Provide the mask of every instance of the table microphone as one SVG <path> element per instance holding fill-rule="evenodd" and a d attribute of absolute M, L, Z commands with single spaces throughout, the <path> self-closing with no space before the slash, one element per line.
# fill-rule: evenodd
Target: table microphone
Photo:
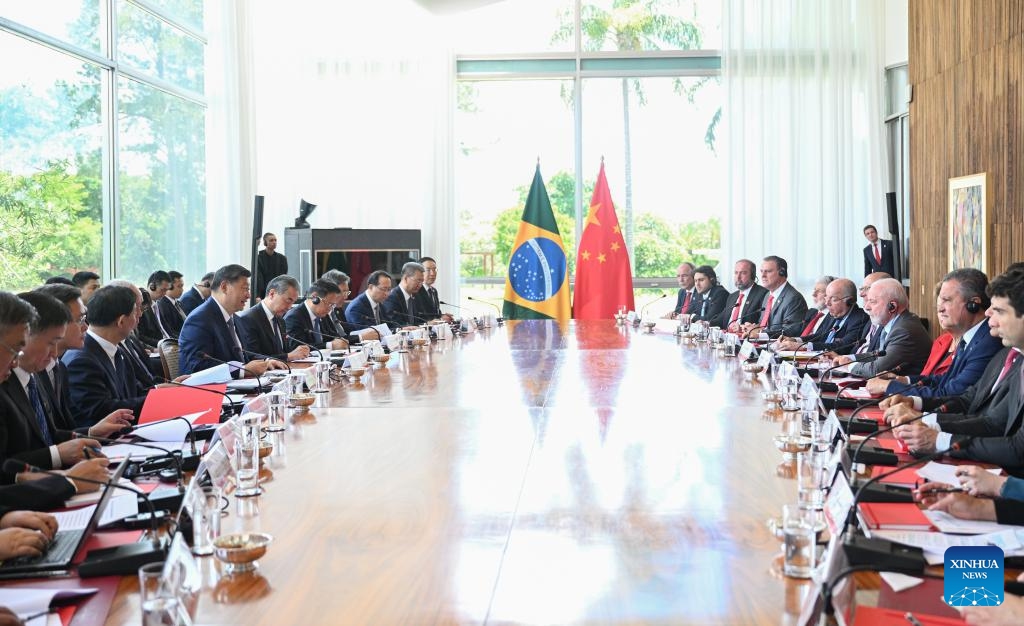
<path fill-rule="evenodd" d="M 893 393 L 886 394 L 876 399 L 869 400 L 857 406 L 848 417 L 846 421 L 846 430 L 848 434 L 852 432 L 850 429 L 853 423 L 855 416 L 864 409 L 876 406 L 885 400 L 895 395 L 899 395 L 899 392 L 891 392 Z M 871 420 L 873 426 L 877 426 L 878 421 Z M 921 383 L 917 383 L 918 387 Z"/>
<path fill-rule="evenodd" d="M 217 394 L 225 398 L 227 398 L 231 406 L 231 413 L 234 414 L 237 412 L 238 406 L 235 400 L 229 394 L 208 388 L 204 386 L 193 386 L 170 380 L 157 376 L 153 378 L 164 383 L 185 388 L 201 390 L 207 392 Z"/>
<path fill-rule="evenodd" d="M 10 458 L 5 460 L 2 466 L 2 471 L 14 474 L 25 472 L 60 476 L 67 479 L 86 483 L 106 486 L 127 491 L 143 499 L 150 513 L 150 532 L 153 538 L 156 539 L 159 530 L 154 507 L 147 493 L 140 489 L 132 489 L 109 480 L 102 481 L 78 477 L 71 477 L 59 472 L 45 469 Z"/>
<path fill-rule="evenodd" d="M 495 304 L 491 302 L 484 300 L 472 297 L 473 296 L 467 296 L 467 299 L 476 302 L 481 302 L 490 306 L 496 309 L 498 315 L 496 320 L 499 325 L 503 323 L 502 310 Z"/>
<path fill-rule="evenodd" d="M 277 357 L 259 353 L 254 351 L 243 349 L 243 353 L 249 355 L 268 360 L 273 360 L 278 361 L 284 364 L 287 369 L 290 374 L 291 372 L 291 368 L 287 360 L 287 358 L 281 359 Z"/>
<path fill-rule="evenodd" d="M 240 365 L 222 360 L 209 354 L 210 353 L 203 352 L 201 356 L 206 359 L 212 360 L 218 363 L 226 365 L 230 368 L 236 369 L 252 375 L 257 381 L 259 389 L 263 388 L 262 380 L 259 374 L 243 365 Z"/>
<path fill-rule="evenodd" d="M 885 349 L 873 352 L 868 352 L 856 355 L 852 362 L 870 362 L 886 355 Z M 824 375 L 833 370 L 851 364 L 849 363 L 839 363 L 821 371 L 819 375 L 819 384 L 824 379 Z"/>
<path fill-rule="evenodd" d="M 461 310 L 466 307 L 460 307 L 462 306 L 452 304 L 444 301 L 439 300 L 439 304 L 442 305 L 451 307 L 457 309 L 461 311 Z"/>
<path fill-rule="evenodd" d="M 132 442 L 130 443 L 121 441 L 117 439 L 102 437 L 90 437 L 105 445 L 118 445 L 123 444 L 136 446 L 161 452 L 160 456 L 168 458 L 174 463 L 174 467 L 177 473 L 176 477 L 179 488 L 183 488 L 183 478 L 184 466 L 182 462 L 182 454 L 167 450 L 158 446 L 149 444 Z M 193 447 L 194 456 L 189 458 L 194 458 L 195 464 L 190 470 L 195 468 L 198 465 L 199 457 L 198 453 L 195 453 L 194 442 Z M 141 459 L 140 467 L 146 463 L 150 458 Z M 179 417 L 169 419 L 185 419 Z"/>
<path fill-rule="evenodd" d="M 668 294 L 662 292 L 660 296 L 652 300 L 642 307 L 640 314 L 635 320 L 634 325 L 638 325 L 643 317 L 648 307 L 662 299 L 666 298 Z"/>
<path fill-rule="evenodd" d="M 730 326 L 733 322 L 738 325 L 742 324 L 746 318 L 753 316 L 759 315 L 763 313 L 764 307 L 760 307 L 760 308 L 750 311 L 745 314 L 739 316 L 735 321 L 730 323 Z M 734 309 L 738 307 L 739 303 L 734 305 Z"/>
<path fill-rule="evenodd" d="M 316 347 L 311 344 L 289 335 L 288 338 L 289 341 L 294 341 L 309 348 L 311 352 L 316 353 L 320 361 L 323 361 L 324 359 L 321 349 Z M 291 372 L 291 369 L 289 365 L 289 372 Z"/>

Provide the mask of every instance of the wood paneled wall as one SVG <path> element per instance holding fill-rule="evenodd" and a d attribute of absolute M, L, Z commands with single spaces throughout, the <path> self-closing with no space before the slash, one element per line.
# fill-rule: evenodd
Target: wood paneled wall
<path fill-rule="evenodd" d="M 914 93 L 910 104 L 911 264 L 911 307 L 923 317 L 934 318 L 935 308 L 932 287 L 948 270 L 947 242 L 948 178 L 988 172 L 989 211 L 988 215 L 989 277 L 999 274 L 1009 263 L 1024 260 L 1024 50 L 1024 0 L 911 0 L 909 7 L 909 74 Z"/>

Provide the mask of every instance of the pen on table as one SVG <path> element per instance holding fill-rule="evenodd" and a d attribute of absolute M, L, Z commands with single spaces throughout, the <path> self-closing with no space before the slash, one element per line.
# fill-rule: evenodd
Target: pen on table
<path fill-rule="evenodd" d="M 24 617 L 19 617 L 23 623 L 27 623 L 40 617 L 42 617 L 50 614 L 53 611 L 50 609 L 46 609 L 48 610 L 38 612 Z"/>
<path fill-rule="evenodd" d="M 103 454 L 100 449 L 94 446 L 86 446 L 82 448 L 84 459 L 88 460 L 95 457 L 97 458 Z"/>
<path fill-rule="evenodd" d="M 966 495 L 970 495 L 969 491 L 962 488 L 940 488 L 927 491 L 928 494 L 940 494 L 961 493 Z M 980 494 L 974 497 L 982 499 L 992 499 L 995 497 L 984 494 Z"/>
<path fill-rule="evenodd" d="M 906 612 L 904 618 L 913 626 L 923 626 L 921 622 L 910 612 Z"/>

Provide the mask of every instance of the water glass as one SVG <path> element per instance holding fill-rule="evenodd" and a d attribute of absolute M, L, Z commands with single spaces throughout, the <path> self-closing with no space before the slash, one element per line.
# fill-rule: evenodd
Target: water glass
<path fill-rule="evenodd" d="M 220 534 L 221 504 L 221 490 L 214 486 L 205 486 L 193 491 L 191 506 L 191 515 L 193 522 L 193 554 L 203 556 L 212 554 L 214 550 L 214 542 Z"/>
<path fill-rule="evenodd" d="M 143 626 L 174 626 L 180 623 L 179 606 L 175 591 L 163 579 L 163 563 L 151 563 L 140 567 L 138 573 Z"/>
<path fill-rule="evenodd" d="M 827 485 L 826 454 L 812 448 L 806 452 L 798 454 L 798 502 L 800 507 L 806 510 L 821 511 L 824 506 L 825 493 Z"/>
<path fill-rule="evenodd" d="M 315 391 L 317 393 L 324 393 L 328 392 L 331 384 L 330 375 L 333 364 L 328 361 L 314 363 L 314 368 L 316 384 Z"/>
<path fill-rule="evenodd" d="M 832 372 L 825 374 L 834 364 L 833 358 L 824 353 L 818 356 L 817 362 L 819 373 L 819 378 L 823 376 L 827 377 L 823 380 L 831 380 Z"/>
<path fill-rule="evenodd" d="M 289 373 L 288 378 L 288 389 L 289 397 L 302 394 L 304 391 L 304 387 L 306 376 L 305 371 L 294 371 Z"/>
<path fill-rule="evenodd" d="M 285 394 L 276 391 L 267 394 L 266 396 L 268 415 L 268 425 L 264 428 L 269 432 L 279 432 L 285 430 L 285 416 L 287 399 Z"/>
<path fill-rule="evenodd" d="M 816 516 L 814 511 L 802 508 L 797 505 L 785 505 L 783 510 L 784 563 L 783 570 L 786 577 L 806 579 L 810 578 L 815 567 L 816 555 Z"/>
<path fill-rule="evenodd" d="M 240 497 L 254 496 L 260 494 L 259 479 L 259 462 L 260 416 L 251 414 L 237 418 L 239 431 L 235 444 L 235 465 L 236 485 L 235 496 Z"/>

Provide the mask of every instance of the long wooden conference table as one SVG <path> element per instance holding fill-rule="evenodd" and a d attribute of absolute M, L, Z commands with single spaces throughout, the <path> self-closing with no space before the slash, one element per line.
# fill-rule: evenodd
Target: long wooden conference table
<path fill-rule="evenodd" d="M 362 384 L 338 383 L 279 437 L 264 478 L 264 495 L 244 500 L 233 498 L 222 532 L 259 529 L 276 538 L 254 574 L 222 576 L 213 557 L 202 558 L 205 584 L 196 619 L 199 624 L 776 624 L 793 622 L 810 584 L 780 576 L 780 545 L 765 524 L 797 496 L 792 470 L 772 444 L 782 414 L 768 411 L 761 399 L 762 383 L 741 371 L 737 359 L 722 357 L 706 346 L 686 345 L 670 333 L 647 334 L 609 321 L 563 323 L 521 320 L 393 356 L 386 367 L 366 374 Z M 137 624 L 140 618 L 136 581 L 128 576 L 121 584 L 107 624 Z"/>

